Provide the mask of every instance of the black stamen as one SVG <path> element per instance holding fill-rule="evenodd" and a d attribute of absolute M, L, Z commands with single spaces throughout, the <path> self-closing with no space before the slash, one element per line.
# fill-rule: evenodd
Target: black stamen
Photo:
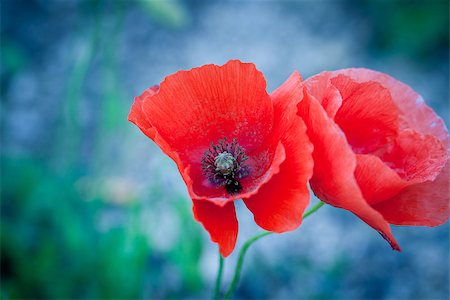
<path fill-rule="evenodd" d="M 230 144 L 226 138 L 219 140 L 217 144 L 212 143 L 209 149 L 205 151 L 201 160 L 201 164 L 203 171 L 203 175 L 205 176 L 214 184 L 219 188 L 223 186 L 230 195 L 236 194 L 242 191 L 242 186 L 239 180 L 248 176 L 249 171 L 248 167 L 243 164 L 247 159 L 244 149 L 238 144 L 236 139 L 234 138 Z"/>
<path fill-rule="evenodd" d="M 237 194 L 237 193 L 241 192 L 242 188 L 240 182 L 234 179 L 229 179 L 231 180 L 227 180 L 227 182 L 225 186 L 226 191 L 231 195 Z"/>

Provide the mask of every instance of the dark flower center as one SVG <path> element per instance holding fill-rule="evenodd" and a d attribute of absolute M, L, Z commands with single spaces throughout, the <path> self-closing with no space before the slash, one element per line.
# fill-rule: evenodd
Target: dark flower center
<path fill-rule="evenodd" d="M 218 144 L 211 143 L 211 147 L 206 151 L 205 151 L 201 161 L 201 166 L 203 170 L 203 175 L 207 177 L 210 181 L 218 187 L 225 187 L 226 191 L 231 195 L 239 193 L 242 189 L 240 180 L 248 175 L 248 167 L 244 165 L 244 161 L 248 159 L 243 148 L 238 144 L 236 139 L 232 140 L 231 144 L 227 142 L 226 138 L 218 140 Z"/>

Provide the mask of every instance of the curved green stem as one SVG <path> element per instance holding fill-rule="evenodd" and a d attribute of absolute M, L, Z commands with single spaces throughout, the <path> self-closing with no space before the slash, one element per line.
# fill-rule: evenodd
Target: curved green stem
<path fill-rule="evenodd" d="M 245 255 L 251 245 L 258 240 L 263 237 L 274 233 L 272 232 L 264 232 L 262 233 L 257 235 L 247 240 L 241 249 L 238 258 L 234 275 L 231 283 L 226 293 L 225 294 L 224 299 L 230 299 L 236 287 L 239 280 L 242 268 Z"/>
<path fill-rule="evenodd" d="M 264 232 L 253 237 L 246 241 L 240 251 L 238 258 L 234 275 L 229 287 L 225 294 L 224 299 L 230 299 L 236 288 L 239 281 L 245 255 L 251 245 L 258 240 L 263 237 L 274 233 L 272 232 Z M 303 220 L 310 216 L 322 207 L 325 203 L 320 201 L 303 215 Z"/>
<path fill-rule="evenodd" d="M 309 210 L 303 214 L 303 220 L 304 220 L 311 215 L 321 208 L 325 203 L 321 201 L 318 202 L 318 203 Z"/>
<path fill-rule="evenodd" d="M 213 298 L 214 300 L 218 300 L 219 298 L 220 289 L 222 277 L 223 272 L 223 268 L 224 260 L 222 256 L 219 251 L 219 267 L 216 279 Z"/>

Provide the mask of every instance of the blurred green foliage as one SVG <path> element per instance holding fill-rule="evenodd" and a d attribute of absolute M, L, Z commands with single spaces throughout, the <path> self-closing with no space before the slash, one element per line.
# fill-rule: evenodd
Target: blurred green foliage
<path fill-rule="evenodd" d="M 152 1 L 144 0 L 138 0 L 138 2 L 142 7 L 144 11 L 146 11 L 153 20 L 159 23 L 163 26 L 166 26 L 170 28 L 177 29 L 185 28 L 190 22 L 190 16 L 184 7 L 179 0 Z"/>
<path fill-rule="evenodd" d="M 24 69 L 27 64 L 27 59 L 22 48 L 16 43 L 12 40 L 6 37 L 2 37 L 1 41 L 0 62 L 0 82 L 1 86 L 0 93 L 1 98 L 4 99 L 5 95 L 5 87 L 8 86 L 8 83 L 12 76 Z"/>
<path fill-rule="evenodd" d="M 1 224 L 0 230 L 2 239 L 1 247 L 2 291 L 3 298 L 84 298 L 125 299 L 146 298 L 151 294 L 164 292 L 175 297 L 185 292 L 192 293 L 198 292 L 202 285 L 198 265 L 202 248 L 199 230 L 192 220 L 186 199 L 173 200 L 184 231 L 170 251 L 162 253 L 153 247 L 153 241 L 141 220 L 144 211 L 142 202 L 131 199 L 129 203 L 117 205 L 91 190 L 89 197 L 80 186 L 80 178 L 75 178 L 70 172 L 62 176 L 51 172 L 45 165 L 38 161 L 27 159 L 13 159 L 2 157 Z M 173 264 L 174 273 L 180 273 L 180 285 L 173 290 L 164 291 L 165 284 L 161 281 L 167 279 L 158 267 L 165 264 Z M 119 220 L 108 226 L 102 225 L 102 219 L 109 217 Z"/>
<path fill-rule="evenodd" d="M 20 46 L 10 40 L 6 39 L 2 39 L 2 50 L 0 53 L 1 57 L 2 73 L 2 77 L 7 75 L 9 76 L 13 75 L 25 67 L 26 63 L 26 58 Z"/>
<path fill-rule="evenodd" d="M 80 32 L 87 29 L 82 47 L 75 58 L 69 75 L 66 79 L 65 96 L 55 138 L 48 149 L 51 153 L 43 159 L 37 155 L 21 155 L 5 152 L 0 155 L 1 171 L 1 278 L 0 295 L 2 299 L 123 299 L 175 297 L 202 292 L 203 281 L 199 271 L 199 263 L 202 250 L 202 241 L 199 226 L 193 221 L 188 201 L 175 194 L 170 202 L 183 231 L 169 249 L 161 250 L 154 234 L 159 228 L 149 229 L 145 221 L 148 210 L 145 206 L 149 200 L 155 206 L 161 195 L 161 182 L 151 183 L 147 186 L 149 196 L 144 199 L 135 199 L 130 192 L 122 202 L 114 200 L 117 196 L 104 185 L 104 176 L 108 174 L 108 165 L 103 158 L 111 146 L 111 138 L 126 134 L 129 102 L 122 89 L 118 75 L 117 59 L 118 37 L 120 33 L 124 7 L 135 3 L 99 1 L 87 1 L 80 4 L 80 9 L 90 27 L 80 26 Z M 100 75 L 98 87 L 100 92 L 97 134 L 92 149 L 90 164 L 86 166 L 80 154 L 81 147 L 87 136 L 80 124 L 80 102 L 85 92 L 86 81 L 95 65 Z M 8 87 L 9 80 L 26 69 L 28 62 L 21 45 L 8 38 L 8 34 L 2 31 L 1 72 L 3 96 Z M 175 3 L 146 3 L 150 17 L 165 12 L 157 21 L 172 26 L 182 26 L 186 20 L 185 12 Z M 102 30 L 102 16 L 109 10 L 114 11 L 113 32 L 106 35 Z M 168 265 L 172 272 L 167 274 Z M 170 284 L 175 279 L 177 284 Z"/>
<path fill-rule="evenodd" d="M 449 34 L 449 2 L 445 0 L 434 0 L 430 1 L 412 0 L 397 1 L 383 0 L 371 0 L 358 2 L 349 0 L 349 4 L 363 15 L 370 20 L 370 23 L 373 27 L 370 48 L 374 51 L 386 55 L 400 55 L 408 57 L 413 60 L 417 59 L 426 60 L 428 64 L 433 61 L 439 62 L 442 57 L 433 57 L 432 54 L 440 51 L 443 55 L 448 56 Z"/>

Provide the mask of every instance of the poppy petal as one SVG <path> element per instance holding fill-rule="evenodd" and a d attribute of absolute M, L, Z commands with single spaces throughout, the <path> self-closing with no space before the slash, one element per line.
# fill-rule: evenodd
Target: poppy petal
<path fill-rule="evenodd" d="M 405 180 L 417 182 L 431 181 L 435 179 L 445 165 L 448 158 L 448 152 L 436 137 L 429 135 L 423 135 L 412 130 L 403 130 L 398 136 L 393 146 L 389 151 L 382 155 L 381 159 L 398 173 Z"/>
<path fill-rule="evenodd" d="M 340 93 L 338 89 L 331 83 L 332 73 L 330 72 L 323 72 L 319 74 L 307 79 L 303 84 L 307 87 L 308 91 L 314 98 L 318 100 L 329 116 L 330 118 L 334 119 L 335 115 L 342 104 L 342 98 Z"/>
<path fill-rule="evenodd" d="M 259 147 L 271 133 L 273 124 L 273 107 L 269 96 L 266 91 L 266 83 L 262 73 L 257 70 L 253 64 L 236 61 L 231 61 L 222 66 L 207 65 L 187 71 L 180 71 L 165 78 L 156 94 L 143 103 L 143 110 L 149 121 L 162 137 L 172 146 L 173 150 L 179 152 L 182 159 L 191 162 L 198 163 L 197 157 L 190 155 L 199 148 L 208 149 L 211 143 L 217 143 L 220 139 L 227 138 L 231 141 L 234 137 L 249 153 Z"/>
<path fill-rule="evenodd" d="M 143 103 L 150 101 L 150 98 L 158 92 L 159 86 L 155 85 L 144 91 L 141 95 L 135 98 L 129 114 L 128 116 L 128 120 L 133 123 L 148 137 L 158 144 L 162 151 L 167 155 L 173 159 L 176 163 L 179 170 L 183 175 L 186 171 L 177 153 L 172 151 L 171 147 L 167 143 L 158 133 L 154 128 L 147 117 L 143 109 Z"/>
<path fill-rule="evenodd" d="M 218 244 L 221 255 L 225 257 L 229 256 L 235 247 L 238 233 L 238 221 L 237 221 L 234 203 L 230 202 L 221 207 L 211 202 L 203 200 L 193 200 L 193 211 L 195 219 L 202 224 L 209 233 L 212 241 Z"/>
<path fill-rule="evenodd" d="M 393 249 L 400 250 L 400 249 L 391 232 L 389 225 L 380 214 L 370 206 L 363 197 L 355 178 L 354 173 L 356 166 L 356 157 L 339 128 L 328 116 L 318 101 L 313 97 L 306 93 L 303 99 L 298 106 L 298 113 L 303 119 L 307 127 L 307 133 L 314 147 L 313 153 L 314 165 L 314 172 L 310 183 L 313 190 L 316 195 L 325 202 L 337 207 L 351 211 L 369 225 L 378 231 L 390 244 Z"/>
<path fill-rule="evenodd" d="M 361 153 L 365 154 L 374 152 L 384 146 L 397 135 L 398 129 L 398 110 L 390 95 L 389 91 L 378 83 L 374 82 L 370 82 L 358 83 L 343 75 L 339 75 L 331 80 L 332 84 L 338 89 L 342 96 L 342 104 L 335 116 L 335 121 L 346 135 L 348 141 L 356 153 Z"/>
<path fill-rule="evenodd" d="M 134 98 L 134 102 L 131 108 L 128 116 L 128 120 L 133 123 L 147 136 L 153 140 L 155 136 L 155 131 L 145 115 L 142 109 L 142 105 L 146 97 L 150 97 L 158 92 L 159 86 L 153 86 L 146 90 L 139 96 Z"/>
<path fill-rule="evenodd" d="M 297 109 L 297 103 L 301 101 L 303 97 L 301 78 L 298 73 L 294 73 L 286 82 L 271 94 L 274 105 L 276 126 L 280 132 L 282 142 L 286 152 L 286 159 L 281 165 L 279 173 L 275 175 L 259 189 L 257 194 L 243 200 L 245 204 L 253 214 L 256 223 L 261 227 L 267 230 L 279 233 L 295 229 L 301 224 L 303 212 L 309 203 L 309 193 L 307 184 L 312 175 L 313 163 L 311 154 L 312 150 L 312 145 L 306 135 L 306 128 L 303 122 L 296 113 Z"/>
<path fill-rule="evenodd" d="M 211 147 L 211 143 L 217 143 L 225 138 L 232 141 L 235 137 L 240 146 L 244 148 L 249 159 L 246 163 L 251 167 L 250 174 L 246 181 L 250 183 L 243 187 L 243 195 L 254 193 L 261 184 L 270 178 L 284 159 L 284 150 L 282 145 L 275 144 L 268 147 L 268 142 L 273 130 L 273 106 L 270 98 L 266 91 L 266 83 L 262 74 L 251 64 L 231 61 L 223 66 L 207 65 L 187 71 L 180 71 L 168 77 L 161 83 L 159 91 L 151 97 L 146 97 L 142 103 L 142 110 L 159 139 L 154 139 L 164 151 L 163 145 L 167 148 L 165 152 L 173 158 L 178 166 L 192 198 L 199 199 L 213 199 L 230 201 L 241 198 L 239 194 L 231 196 L 223 189 L 219 189 L 204 176 L 201 167 L 201 161 L 205 151 Z"/>
<path fill-rule="evenodd" d="M 450 140 L 448 131 L 443 120 L 424 102 L 423 98 L 410 87 L 403 83 L 386 74 L 379 72 L 362 68 L 352 68 L 348 69 L 344 69 L 332 72 L 334 76 L 341 74 L 348 76 L 358 82 L 374 81 L 379 83 L 390 91 L 391 97 L 399 109 L 401 116 L 401 129 L 410 128 L 418 132 L 435 136 L 442 142 L 447 149 L 450 147 Z"/>
<path fill-rule="evenodd" d="M 369 204 L 373 205 L 382 201 L 389 199 L 400 192 L 404 188 L 408 186 L 408 182 L 401 179 L 399 175 L 385 164 L 379 157 L 368 154 L 357 154 L 357 165 L 355 171 L 355 177 L 364 197 Z"/>
<path fill-rule="evenodd" d="M 446 222 L 450 215 L 449 209 L 450 201 L 450 164 L 449 161 L 435 180 L 413 185 L 406 188 L 393 198 L 375 205 L 373 207 L 382 214 L 389 223 L 399 225 L 426 226 L 432 227 L 440 225 Z"/>

